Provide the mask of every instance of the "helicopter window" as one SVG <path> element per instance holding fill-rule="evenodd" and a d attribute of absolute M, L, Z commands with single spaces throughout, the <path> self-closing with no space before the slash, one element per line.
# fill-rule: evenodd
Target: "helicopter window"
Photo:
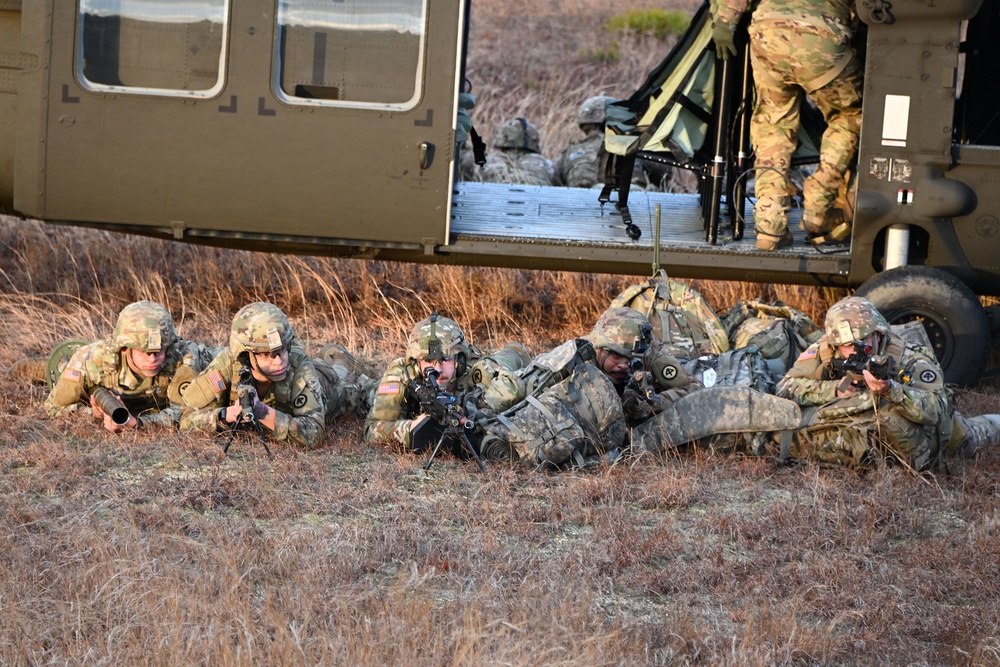
<path fill-rule="evenodd" d="M 278 30 L 275 91 L 280 98 L 291 104 L 408 109 L 414 107 L 419 99 L 423 61 L 427 0 L 338 0 L 334 2 L 313 0 L 279 0 L 277 16 Z"/>
<path fill-rule="evenodd" d="M 230 0 L 185 0 L 181 2 L 158 0 L 80 0 L 77 42 L 77 77 L 83 86 L 91 89 L 133 93 L 209 97 L 221 91 Z"/>

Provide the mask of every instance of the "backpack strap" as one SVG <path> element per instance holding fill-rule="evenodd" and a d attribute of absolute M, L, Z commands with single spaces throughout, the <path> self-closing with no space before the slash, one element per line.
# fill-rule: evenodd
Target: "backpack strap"
<path fill-rule="evenodd" d="M 716 384 L 722 386 L 731 386 L 733 383 L 733 377 L 739 366 L 739 360 L 744 355 L 746 348 L 740 348 L 740 349 L 728 351 L 719 356 L 717 364 L 715 369 L 718 377 Z"/>
<path fill-rule="evenodd" d="M 486 162 L 486 148 L 485 143 L 473 125 L 470 129 L 469 134 L 472 144 L 474 159 L 475 164 L 482 168 Z"/>

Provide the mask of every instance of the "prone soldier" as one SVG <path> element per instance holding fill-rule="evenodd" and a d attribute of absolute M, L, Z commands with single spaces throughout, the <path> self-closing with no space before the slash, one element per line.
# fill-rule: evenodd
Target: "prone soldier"
<path fill-rule="evenodd" d="M 361 410 L 371 383 L 365 375 L 357 375 L 339 365 L 307 356 L 284 313 L 272 303 L 256 302 L 240 308 L 232 322 L 229 343 L 182 392 L 186 408 L 181 419 L 181 429 L 214 431 L 232 429 L 242 424 L 257 424 L 275 439 L 314 448 L 322 443 L 326 426 L 349 409 Z M 337 346 L 343 356 L 347 353 Z"/>
<path fill-rule="evenodd" d="M 476 179 L 483 182 L 515 184 L 542 185 L 561 185 L 554 165 L 541 154 L 540 139 L 537 127 L 521 117 L 505 121 L 496 131 L 492 145 L 496 150 L 490 152 L 482 169 L 476 173 Z"/>
<path fill-rule="evenodd" d="M 560 469 L 573 466 L 585 467 L 616 458 L 627 444 L 629 430 L 667 409 L 678 399 L 704 386 L 686 372 L 682 363 L 668 353 L 653 334 L 651 325 L 643 314 L 626 307 L 612 307 L 603 313 L 587 336 L 570 340 L 548 352 L 537 356 L 521 374 L 525 387 L 525 399 L 512 408 L 499 414 L 482 446 L 486 458 L 514 460 L 548 469 Z"/>
<path fill-rule="evenodd" d="M 529 360 L 522 346 L 514 342 L 489 355 L 470 344 L 456 321 L 434 314 L 415 324 L 408 337 L 406 355 L 391 362 L 378 384 L 365 425 L 365 439 L 395 442 L 410 450 L 423 451 L 442 430 L 433 426 L 431 413 L 440 412 L 442 419 L 451 419 L 457 414 L 462 427 L 491 419 L 496 412 L 507 408 L 523 396 L 523 383 L 515 373 Z M 432 395 L 442 399 L 440 408 L 429 404 Z M 474 432 L 472 445 L 477 447 L 479 432 Z"/>
<path fill-rule="evenodd" d="M 944 453 L 955 452 L 970 456 L 980 448 L 1000 442 L 1000 414 L 966 418 L 953 409 L 951 391 L 944 383 L 942 371 L 931 350 L 907 343 L 892 333 L 886 320 L 868 300 L 854 295 L 837 302 L 827 311 L 824 335 L 801 355 L 778 386 L 778 394 L 795 401 L 803 408 L 802 423 L 783 455 L 826 462 L 856 465 L 892 457 L 919 471 L 935 465 Z"/>
<path fill-rule="evenodd" d="M 147 300 L 128 304 L 119 314 L 113 333 L 109 338 L 78 347 L 55 381 L 45 403 L 49 417 L 55 417 L 86 409 L 109 431 L 117 432 L 142 426 L 174 427 L 178 424 L 183 407 L 181 395 L 183 389 L 211 360 L 214 349 L 179 337 L 176 332 L 171 315 L 162 305 Z"/>

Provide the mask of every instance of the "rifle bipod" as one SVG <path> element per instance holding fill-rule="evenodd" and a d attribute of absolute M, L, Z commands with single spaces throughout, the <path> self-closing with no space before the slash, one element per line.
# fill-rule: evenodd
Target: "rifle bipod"
<path fill-rule="evenodd" d="M 223 449 L 224 455 L 228 456 L 228 451 L 236 436 L 237 432 L 241 430 L 247 423 L 252 423 L 255 428 L 261 443 L 265 450 L 267 456 L 270 461 L 274 460 L 273 454 L 269 448 L 266 437 L 259 422 L 255 418 L 248 422 L 234 422 L 231 427 L 227 441 Z"/>
<path fill-rule="evenodd" d="M 461 426 L 448 426 L 441 434 L 426 463 L 423 467 L 424 470 L 429 470 L 433 462 L 440 450 L 444 442 L 451 437 L 456 437 L 461 443 L 464 450 L 471 455 L 476 462 L 481 472 L 486 474 L 487 470 L 485 464 Z"/>

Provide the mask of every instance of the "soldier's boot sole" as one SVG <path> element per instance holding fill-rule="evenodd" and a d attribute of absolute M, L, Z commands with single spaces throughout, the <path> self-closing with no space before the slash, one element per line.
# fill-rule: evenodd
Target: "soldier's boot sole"
<path fill-rule="evenodd" d="M 968 457 L 974 456 L 979 450 L 1000 444 L 1000 415 L 994 414 L 987 414 L 974 417 L 965 417 L 967 433 L 961 449 L 962 454 Z"/>
<path fill-rule="evenodd" d="M 365 375 L 371 378 L 378 376 L 378 371 L 371 365 L 357 358 L 339 344 L 331 343 L 323 347 L 319 357 L 326 361 L 337 370 L 343 369 L 347 372 L 347 376 L 342 376 L 341 380 L 347 382 L 354 382 L 360 375 Z"/>
<path fill-rule="evenodd" d="M 10 372 L 12 377 L 27 380 L 36 384 L 45 384 L 48 382 L 47 373 L 48 358 L 29 358 L 20 360 L 13 365 Z"/>

